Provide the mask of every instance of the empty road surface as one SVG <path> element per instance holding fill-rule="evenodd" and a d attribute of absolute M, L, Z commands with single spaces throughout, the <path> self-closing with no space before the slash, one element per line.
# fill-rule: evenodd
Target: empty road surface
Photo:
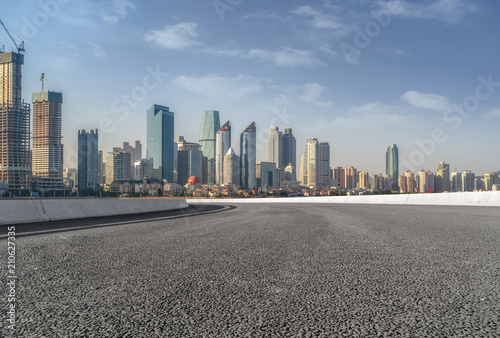
<path fill-rule="evenodd" d="M 363 205 L 294 204 L 237 204 L 226 206 L 222 200 L 220 206 L 193 206 L 184 211 L 16 226 L 16 283 L 15 288 L 16 330 L 12 333 L 4 319 L 0 336 L 41 337 L 253 337 L 289 336 L 298 337 L 373 336 L 388 337 L 457 336 L 492 337 L 500 335 L 500 208 Z M 7 229 L 3 226 L 0 241 L 2 281 L 7 281 Z M 1 312 L 6 315 L 8 286 L 2 282 Z"/>

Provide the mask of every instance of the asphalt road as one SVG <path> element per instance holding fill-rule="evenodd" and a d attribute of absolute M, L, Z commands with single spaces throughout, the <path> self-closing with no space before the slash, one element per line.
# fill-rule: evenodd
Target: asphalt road
<path fill-rule="evenodd" d="M 294 336 L 298 337 L 371 336 L 389 337 L 456 336 L 492 337 L 500 335 L 500 208 L 305 204 L 239 204 L 232 207 L 214 206 L 197 206 L 186 210 L 135 216 L 16 226 L 16 330 L 14 334 L 3 323 L 1 335 L 24 337 L 247 337 Z M 0 242 L 2 280 L 6 281 L 7 240 L 5 227 Z M 2 283 L 1 312 L 6 314 L 8 288 Z"/>

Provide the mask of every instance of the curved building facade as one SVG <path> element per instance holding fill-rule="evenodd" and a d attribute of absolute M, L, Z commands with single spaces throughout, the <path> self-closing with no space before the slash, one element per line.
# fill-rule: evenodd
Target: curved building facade
<path fill-rule="evenodd" d="M 386 153 L 386 173 L 392 180 L 392 191 L 399 191 L 399 157 L 398 148 L 396 144 L 392 144 L 388 149 Z"/>

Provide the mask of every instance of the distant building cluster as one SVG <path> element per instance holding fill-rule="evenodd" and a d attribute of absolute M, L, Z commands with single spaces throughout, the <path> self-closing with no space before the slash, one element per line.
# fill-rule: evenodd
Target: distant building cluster
<path fill-rule="evenodd" d="M 41 92 L 33 93 L 32 108 L 22 100 L 21 82 L 24 57 L 21 52 L 0 53 L 0 194 L 25 190 L 40 191 L 70 190 L 75 191 L 106 191 L 116 194 L 204 196 L 306 196 L 387 193 L 421 193 L 500 190 L 499 172 L 477 177 L 469 171 L 451 173 L 449 164 L 439 162 L 435 174 L 429 170 L 400 172 L 398 147 L 395 143 L 386 150 L 386 174 L 371 174 L 351 166 L 331 168 L 330 144 L 312 137 L 306 139 L 298 164 L 296 139 L 290 126 L 281 131 L 276 125 L 270 128 L 267 143 L 267 161 L 257 161 L 257 126 L 254 121 L 239 133 L 239 151 L 232 146 L 233 132 L 230 120 L 220 125 L 220 113 L 215 110 L 202 111 L 199 139 L 195 142 L 189 142 L 182 136 L 174 136 L 175 114 L 168 107 L 154 104 L 147 111 L 146 149 L 138 139 L 132 144 L 125 142 L 108 153 L 98 149 L 99 130 L 78 130 L 78 168 L 63 168 L 62 119 L 63 94 L 59 92 L 43 90 L 43 75 Z M 33 112 L 32 135 L 30 128 L 30 116 Z"/>

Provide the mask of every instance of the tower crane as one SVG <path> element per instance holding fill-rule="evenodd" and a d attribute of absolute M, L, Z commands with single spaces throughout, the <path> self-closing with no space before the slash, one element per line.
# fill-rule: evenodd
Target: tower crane
<path fill-rule="evenodd" d="M 14 45 L 16 46 L 18 53 L 24 52 L 25 51 L 24 46 L 24 41 L 21 41 L 21 43 L 22 44 L 18 45 L 15 40 L 12 36 L 8 29 L 1 19 L 0 18 L 0 23 L 3 27 L 7 33 Z"/>

